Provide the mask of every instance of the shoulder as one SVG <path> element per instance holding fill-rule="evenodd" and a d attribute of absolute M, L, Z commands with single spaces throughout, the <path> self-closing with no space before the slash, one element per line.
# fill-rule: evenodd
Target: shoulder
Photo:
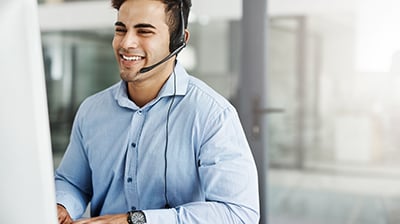
<path fill-rule="evenodd" d="M 231 118 L 238 116 L 236 108 L 223 96 L 204 82 L 193 76 L 189 76 L 189 79 L 186 94 L 181 102 L 185 104 L 184 109 L 186 115 L 188 119 L 193 115 L 204 125 L 205 124 L 204 128 L 209 125 L 213 125 L 218 126 Z"/>
<path fill-rule="evenodd" d="M 116 99 L 115 100 L 118 91 L 121 85 L 121 81 L 107 88 L 88 97 L 81 103 L 78 110 L 78 114 L 85 115 L 89 113 L 98 112 L 103 111 L 105 107 L 106 108 L 115 103 Z"/>
<path fill-rule="evenodd" d="M 196 104 L 200 107 L 206 107 L 204 106 L 212 107 L 215 109 L 224 110 L 233 107 L 229 101 L 219 93 L 203 81 L 195 77 L 191 76 L 189 76 L 187 95 L 195 100 L 196 100 Z"/>

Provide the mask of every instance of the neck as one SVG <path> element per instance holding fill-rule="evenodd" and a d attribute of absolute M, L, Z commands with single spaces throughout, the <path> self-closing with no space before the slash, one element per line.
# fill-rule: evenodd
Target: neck
<path fill-rule="evenodd" d="M 164 83 L 144 83 L 128 82 L 128 93 L 129 97 L 137 106 L 142 107 L 148 103 L 152 100 L 156 98 L 161 88 Z"/>
<path fill-rule="evenodd" d="M 142 107 L 158 96 L 159 92 L 168 79 L 173 70 L 173 66 L 171 66 L 171 69 L 165 69 L 169 67 L 167 66 L 162 69 L 163 72 L 150 75 L 148 79 L 132 81 L 127 83 L 128 94 L 130 99 L 134 102 L 137 106 Z"/>

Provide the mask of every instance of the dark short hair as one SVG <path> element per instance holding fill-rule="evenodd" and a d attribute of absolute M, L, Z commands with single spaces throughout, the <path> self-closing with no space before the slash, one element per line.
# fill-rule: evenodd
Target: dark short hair
<path fill-rule="evenodd" d="M 190 11 L 192 5 L 191 0 L 158 0 L 166 5 L 167 23 L 169 28 L 170 38 L 170 45 L 169 47 L 171 52 L 176 48 L 175 43 L 179 42 L 182 34 L 181 27 L 181 22 L 184 22 L 184 27 L 187 28 L 188 24 L 188 18 Z M 113 8 L 119 10 L 121 6 L 126 0 L 111 0 Z M 184 21 L 181 21 L 180 5 L 182 1 L 182 9 L 183 13 Z"/>

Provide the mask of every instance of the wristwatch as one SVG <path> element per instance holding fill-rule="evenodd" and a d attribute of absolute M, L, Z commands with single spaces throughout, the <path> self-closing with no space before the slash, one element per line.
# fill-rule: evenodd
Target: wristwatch
<path fill-rule="evenodd" d="M 144 212 L 139 210 L 135 210 L 133 211 L 129 211 L 128 214 L 127 220 L 129 224 L 146 224 L 146 218 Z"/>

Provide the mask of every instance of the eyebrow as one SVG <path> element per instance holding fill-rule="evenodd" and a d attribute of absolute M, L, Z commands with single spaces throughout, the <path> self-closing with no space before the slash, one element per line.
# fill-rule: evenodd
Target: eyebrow
<path fill-rule="evenodd" d="M 135 25 L 132 27 L 137 28 L 149 28 L 156 29 L 156 27 L 150 24 L 146 23 L 140 23 Z M 122 22 L 118 21 L 113 25 L 118 26 L 126 27 L 126 25 Z"/>
<path fill-rule="evenodd" d="M 123 23 L 119 21 L 117 21 L 117 23 L 116 21 L 114 25 L 117 26 L 121 26 L 125 27 L 127 26 Z"/>

